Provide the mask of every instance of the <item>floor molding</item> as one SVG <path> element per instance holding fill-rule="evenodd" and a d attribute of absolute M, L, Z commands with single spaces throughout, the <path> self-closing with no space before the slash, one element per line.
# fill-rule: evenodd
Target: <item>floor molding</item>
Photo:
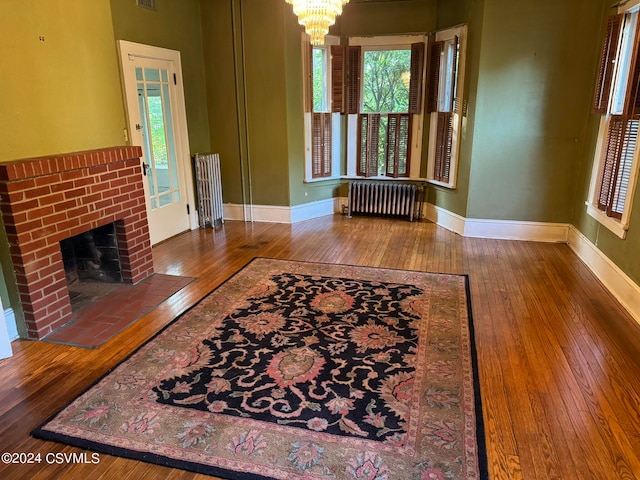
<path fill-rule="evenodd" d="M 322 200 L 294 206 L 249 205 L 235 204 L 223 204 L 224 219 L 228 220 L 251 221 L 273 223 L 283 223 L 290 224 L 337 213 L 339 208 L 339 199 L 330 198 L 332 199 Z"/>
<path fill-rule="evenodd" d="M 576 228 L 571 226 L 569 234 L 568 245 L 589 268 L 611 293 L 628 311 L 638 324 L 640 324 L 640 287 L 587 238 Z"/>
<path fill-rule="evenodd" d="M 437 224 L 466 237 L 545 242 L 566 243 L 569 237 L 569 224 L 540 222 L 518 221 L 487 219 L 474 219 L 466 218 L 431 204 L 425 204 L 425 217 Z"/>

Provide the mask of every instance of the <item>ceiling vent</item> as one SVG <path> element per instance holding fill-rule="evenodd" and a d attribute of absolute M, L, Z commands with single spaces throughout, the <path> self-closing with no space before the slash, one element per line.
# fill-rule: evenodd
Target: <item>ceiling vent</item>
<path fill-rule="evenodd" d="M 137 6 L 148 9 L 153 11 L 157 11 L 157 0 L 136 0 L 136 2 Z"/>

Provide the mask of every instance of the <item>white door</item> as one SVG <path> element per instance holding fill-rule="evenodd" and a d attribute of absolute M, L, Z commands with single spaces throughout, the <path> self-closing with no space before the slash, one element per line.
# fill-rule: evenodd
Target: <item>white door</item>
<path fill-rule="evenodd" d="M 142 165 L 151 240 L 152 245 L 191 228 L 194 224 L 189 205 L 193 205 L 193 186 L 185 180 L 191 177 L 191 165 L 188 145 L 179 52 L 127 42 L 119 41 L 131 144 L 141 146 L 143 151 Z"/>

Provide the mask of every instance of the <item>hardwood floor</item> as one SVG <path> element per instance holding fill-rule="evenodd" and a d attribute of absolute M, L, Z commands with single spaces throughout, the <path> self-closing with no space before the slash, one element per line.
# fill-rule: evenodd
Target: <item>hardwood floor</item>
<path fill-rule="evenodd" d="M 81 450 L 31 438 L 29 432 L 56 412 L 175 317 L 256 256 L 468 274 L 470 279 L 490 479 L 640 479 L 640 328 L 566 245 L 464 238 L 429 223 L 355 217 L 350 219 L 337 215 L 291 225 L 227 222 L 222 229 L 190 231 L 154 247 L 155 272 L 198 278 L 139 321 L 95 351 L 43 342 L 14 341 L 14 357 L 0 361 L 0 452 L 46 453 L 77 452 Z M 58 464 L 0 465 L 0 479 L 195 479 L 208 477 L 101 454 L 99 464 Z"/>

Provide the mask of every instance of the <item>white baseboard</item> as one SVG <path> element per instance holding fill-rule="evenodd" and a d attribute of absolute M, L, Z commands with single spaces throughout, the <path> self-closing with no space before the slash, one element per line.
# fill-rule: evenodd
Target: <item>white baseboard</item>
<path fill-rule="evenodd" d="M 468 237 L 512 240 L 567 243 L 570 224 L 520 221 L 511 221 L 488 219 L 472 219 L 466 218 L 431 204 L 426 204 L 426 210 L 425 215 L 427 219 L 439 225 L 463 236 Z"/>
<path fill-rule="evenodd" d="M 251 221 L 273 223 L 284 223 L 289 224 L 333 214 L 337 212 L 339 207 L 339 203 L 338 199 L 331 198 L 326 200 L 317 201 L 291 207 L 283 206 L 257 205 L 227 204 L 223 205 L 224 220 Z"/>
<path fill-rule="evenodd" d="M 429 203 L 425 203 L 424 208 L 424 217 L 428 220 L 451 231 L 464 236 L 466 218 L 459 215 Z"/>
<path fill-rule="evenodd" d="M 612 294 L 628 311 L 636 321 L 640 324 L 640 287 L 616 265 L 586 237 L 576 228 L 571 226 L 569 233 L 568 245 L 591 270 Z"/>
<path fill-rule="evenodd" d="M 494 220 L 482 219 L 466 219 L 465 224 L 464 236 L 472 237 L 544 242 L 566 243 L 568 239 L 570 224 L 559 224 L 539 222 L 515 221 Z"/>

